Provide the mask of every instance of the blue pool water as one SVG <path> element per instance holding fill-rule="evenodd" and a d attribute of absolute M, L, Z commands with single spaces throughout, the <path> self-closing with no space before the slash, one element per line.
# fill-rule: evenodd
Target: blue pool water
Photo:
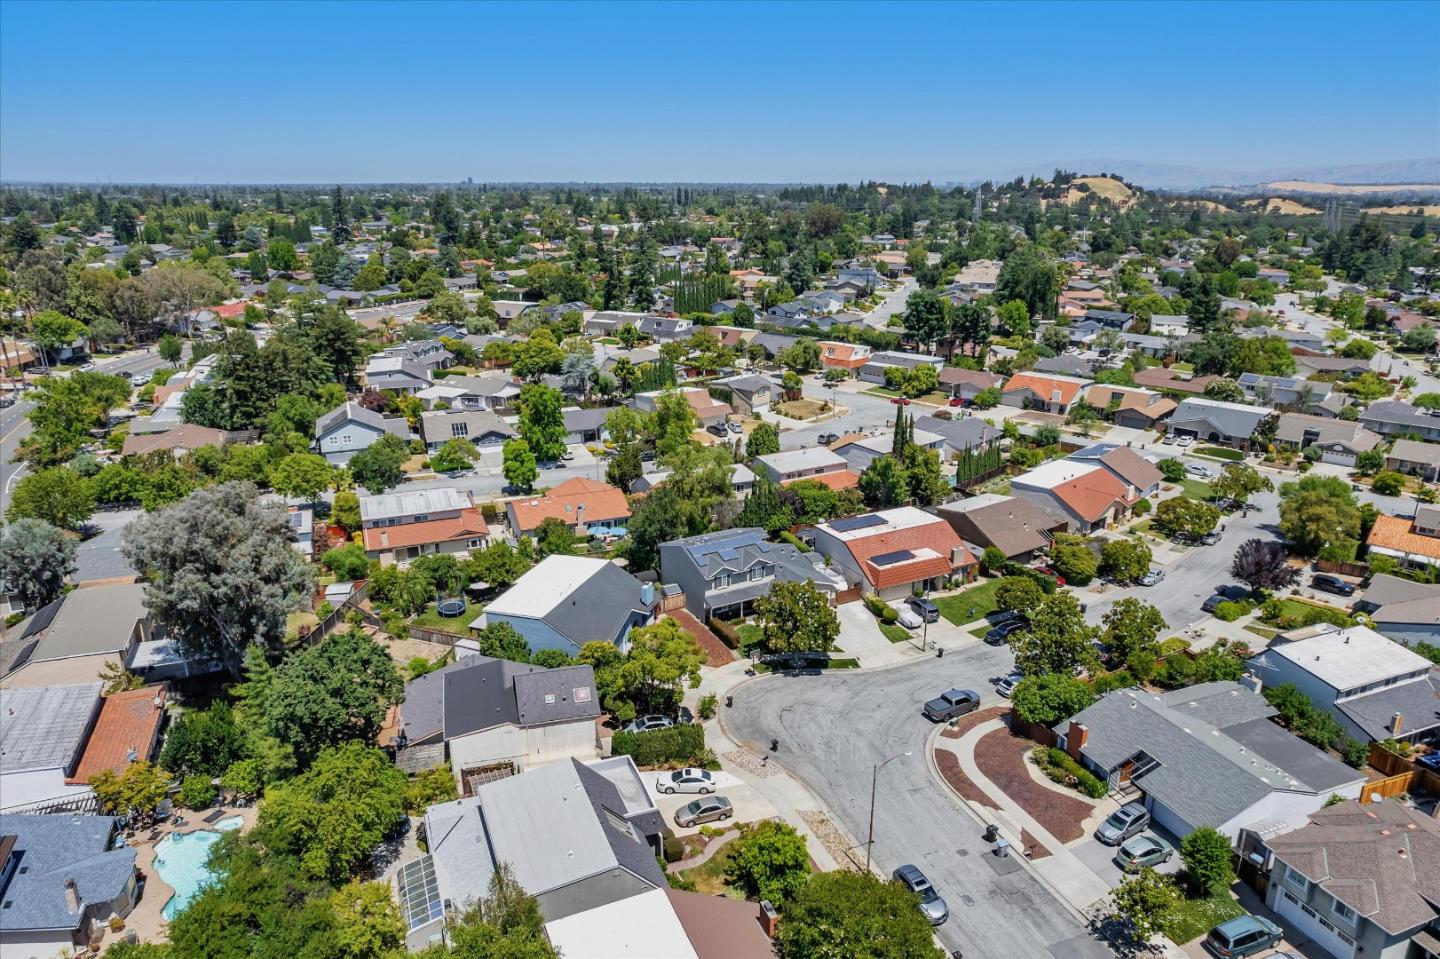
<path fill-rule="evenodd" d="M 161 879 L 176 891 L 163 908 L 162 915 L 168 921 L 173 920 L 200 892 L 214 878 L 206 863 L 210 849 L 220 837 L 220 831 L 202 830 L 182 835 L 172 833 L 158 843 L 155 850 L 154 867 Z M 237 816 L 216 822 L 217 830 L 228 831 L 240 828 L 243 824 L 243 817 Z"/>

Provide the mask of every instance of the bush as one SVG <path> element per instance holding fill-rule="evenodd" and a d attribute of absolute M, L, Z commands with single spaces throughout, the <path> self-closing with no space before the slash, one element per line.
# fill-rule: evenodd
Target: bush
<path fill-rule="evenodd" d="M 1004 553 L 994 546 L 986 546 L 981 557 L 982 571 L 988 576 L 992 576 L 1003 570 L 1008 560 Z"/>
<path fill-rule="evenodd" d="M 735 626 L 729 622 L 711 617 L 706 624 L 721 640 L 727 647 L 733 650 L 740 650 L 743 646 L 743 640 Z"/>
<path fill-rule="evenodd" d="M 216 798 L 216 791 L 210 777 L 202 775 L 192 775 L 185 778 L 181 787 L 178 798 L 180 804 L 186 808 L 194 810 L 203 809 L 213 804 Z"/>
<path fill-rule="evenodd" d="M 1373 478 L 1371 485 L 1371 491 L 1377 494 L 1391 496 L 1399 495 L 1404 487 L 1405 480 L 1402 474 L 1392 471 L 1382 471 Z"/>
<path fill-rule="evenodd" d="M 1255 605 L 1246 599 L 1236 601 L 1224 601 L 1216 605 L 1215 614 L 1216 618 L 1226 622 L 1232 622 L 1253 611 Z"/>
<path fill-rule="evenodd" d="M 808 553 L 812 551 L 810 547 L 792 533 L 786 530 L 782 530 L 779 535 L 781 540 L 795 547 L 803 553 Z"/>
<path fill-rule="evenodd" d="M 1152 510 L 1152 505 L 1148 499 L 1141 498 L 1132 509 L 1133 514 L 1137 517 L 1148 515 Z"/>
<path fill-rule="evenodd" d="M 612 739 L 612 755 L 630 755 L 639 766 L 656 766 L 672 764 L 699 765 L 706 751 L 703 728 L 697 724 L 682 724 L 642 733 L 617 732 Z"/>
<path fill-rule="evenodd" d="M 1092 691 L 1098 696 L 1102 696 L 1114 690 L 1130 688 L 1136 685 L 1134 675 L 1127 669 L 1120 669 L 1115 671 L 1101 674 L 1095 677 L 1091 684 Z"/>
<path fill-rule="evenodd" d="M 672 863 L 679 862 L 683 857 L 684 848 L 680 839 L 673 835 L 666 835 L 663 840 L 663 858 L 666 863 Z"/>
<path fill-rule="evenodd" d="M 717 695 L 712 693 L 704 695 L 700 700 L 698 706 L 698 711 L 701 718 L 707 720 L 713 718 L 717 710 L 718 700 Z"/>
<path fill-rule="evenodd" d="M 1032 759 L 1043 773 L 1054 782 L 1075 789 L 1092 798 L 1097 799 L 1104 797 L 1107 791 L 1106 784 L 1077 763 L 1064 751 L 1055 747 L 1037 747 L 1032 752 Z"/>
<path fill-rule="evenodd" d="M 262 789 L 261 764 L 258 759 L 245 759 L 233 762 L 220 778 L 222 787 L 239 795 L 248 796 L 258 795 Z"/>
<path fill-rule="evenodd" d="M 877 594 L 864 594 L 863 601 L 870 612 L 887 624 L 892 624 L 898 621 L 899 612 L 886 603 Z"/>

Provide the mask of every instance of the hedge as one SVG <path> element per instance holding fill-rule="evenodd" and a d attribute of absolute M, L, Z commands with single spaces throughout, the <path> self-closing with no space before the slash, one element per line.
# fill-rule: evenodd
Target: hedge
<path fill-rule="evenodd" d="M 642 733 L 617 732 L 612 739 L 612 755 L 630 755 L 639 766 L 654 766 L 669 763 L 689 763 L 699 761 L 705 752 L 704 731 L 700 725 L 687 723 Z"/>
<path fill-rule="evenodd" d="M 743 640 L 739 633 L 737 628 L 728 622 L 713 617 L 707 620 L 706 624 L 721 640 L 727 647 L 733 650 L 741 649 L 743 645 Z"/>
<path fill-rule="evenodd" d="M 663 840 L 663 858 L 666 863 L 673 863 L 678 862 L 683 858 L 684 848 L 680 839 L 673 835 L 666 835 Z"/>
<path fill-rule="evenodd" d="M 1063 750 L 1051 746 L 1046 753 L 1046 759 L 1050 766 L 1062 771 L 1075 779 L 1077 789 L 1091 798 L 1096 799 L 1104 797 L 1108 791 L 1106 784 L 1080 765 Z"/>
<path fill-rule="evenodd" d="M 877 594 L 864 594 L 863 601 L 869 611 L 886 624 L 898 622 L 899 612 L 887 604 Z"/>
<path fill-rule="evenodd" d="M 1023 576 L 1028 577 L 1035 581 L 1046 595 L 1053 594 L 1057 588 L 1057 584 L 1054 578 L 1038 572 L 1022 564 L 1011 561 L 1006 564 L 1003 570 L 1004 576 Z"/>
<path fill-rule="evenodd" d="M 782 540 L 795 547 L 803 553 L 808 553 L 812 551 L 810 547 L 792 533 L 787 530 L 782 530 L 779 535 Z"/>

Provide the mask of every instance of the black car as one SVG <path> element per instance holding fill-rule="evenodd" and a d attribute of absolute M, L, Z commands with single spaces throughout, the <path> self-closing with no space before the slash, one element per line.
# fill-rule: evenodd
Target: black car
<path fill-rule="evenodd" d="M 930 600 L 920 597 L 911 597 L 907 601 L 910 608 L 920 617 L 923 622 L 937 622 L 940 616 L 940 611 L 938 606 Z"/>
<path fill-rule="evenodd" d="M 1016 619 L 1001 624 L 988 631 L 984 638 L 987 644 L 998 646 L 1007 644 L 1009 635 L 1024 628 L 1028 625 L 1024 619 Z"/>
<path fill-rule="evenodd" d="M 706 427 L 709 432 L 716 436 L 723 438 L 727 437 L 728 431 L 725 422 L 713 423 Z"/>
<path fill-rule="evenodd" d="M 1314 575 L 1310 584 L 1313 589 L 1328 592 L 1347 597 L 1354 595 L 1356 587 L 1352 584 L 1333 575 L 1322 573 Z"/>

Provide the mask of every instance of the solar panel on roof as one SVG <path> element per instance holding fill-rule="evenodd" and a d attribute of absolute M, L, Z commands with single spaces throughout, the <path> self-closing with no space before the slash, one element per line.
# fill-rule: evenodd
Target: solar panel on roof
<path fill-rule="evenodd" d="M 833 521 L 830 525 L 832 529 L 838 532 L 847 532 L 885 524 L 886 520 L 877 514 L 863 514 L 858 516 L 848 517 Z"/>
<path fill-rule="evenodd" d="M 899 550 L 875 556 L 871 561 L 875 566 L 884 566 L 907 561 L 915 558 L 915 554 L 909 550 Z"/>

